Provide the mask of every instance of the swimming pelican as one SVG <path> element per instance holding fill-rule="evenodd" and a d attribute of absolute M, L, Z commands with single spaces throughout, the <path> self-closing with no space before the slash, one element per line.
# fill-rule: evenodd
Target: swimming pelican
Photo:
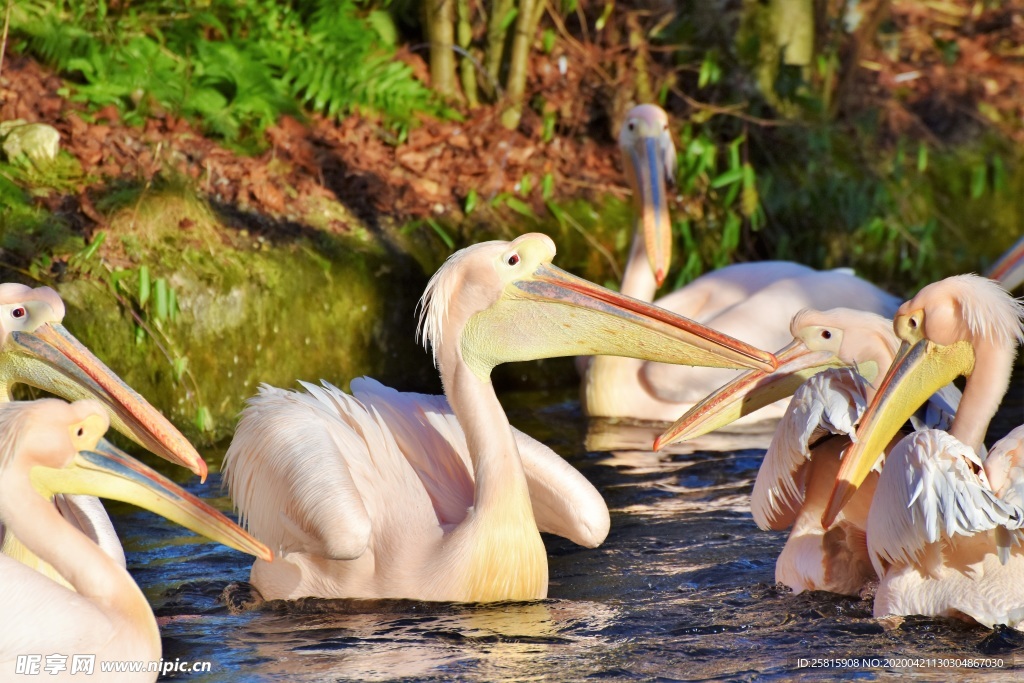
<path fill-rule="evenodd" d="M 876 477 L 871 476 L 831 530 L 824 529 L 819 521 L 839 468 L 839 457 L 874 391 L 873 381 L 889 366 L 899 346 L 889 320 L 870 312 L 839 308 L 824 312 L 807 309 L 795 315 L 791 323 L 792 343 L 775 354 L 780 364 L 775 372 L 747 371 L 694 407 L 655 441 L 655 451 L 676 440 L 696 438 L 785 397 L 793 396 L 767 450 L 750 496 L 753 519 L 762 530 L 792 530 L 777 560 L 775 579 L 799 593 L 805 590 L 822 590 L 855 596 L 875 577 L 864 542 L 867 517 Z"/>
<path fill-rule="evenodd" d="M 101 671 L 99 662 L 114 660 L 159 661 L 162 646 L 155 617 L 144 595 L 126 571 L 58 513 L 49 498 L 57 492 L 99 494 L 142 506 L 232 547 L 265 558 L 271 557 L 269 550 L 215 510 L 140 463 L 108 446 L 101 452 L 93 452 L 110 422 L 104 408 L 94 399 L 67 404 L 57 398 L 0 404 L 0 519 L 37 556 L 56 569 L 74 589 L 64 587 L 11 558 L 0 555 L 0 671 L 14 672 L 18 655 L 35 654 L 96 655 L 95 672 Z M 103 681 L 155 681 L 159 671 L 120 675 L 103 673 Z M 67 668 L 56 680 L 77 680 Z"/>
<path fill-rule="evenodd" d="M 255 561 L 250 581 L 267 599 L 309 596 L 475 601 L 536 599 L 547 596 L 547 559 L 539 531 L 558 533 L 589 547 L 602 542 L 609 528 L 608 510 L 596 489 L 554 452 L 511 428 L 490 382 L 491 368 L 500 363 L 563 355 L 621 353 L 664 361 L 773 369 L 775 357 L 692 322 L 572 276 L 550 264 L 556 249 L 548 236 L 530 233 L 510 242 L 486 242 L 457 252 L 434 274 L 420 303 L 420 335 L 432 348 L 446 397 L 399 393 L 368 379 L 353 380 L 351 396 L 326 383 L 298 393 L 264 386 L 245 409 L 225 459 L 225 481 L 248 529 L 280 552 L 274 562 Z"/>
<path fill-rule="evenodd" d="M 929 285 L 900 307 L 893 326 L 903 344 L 857 429 L 856 440 L 844 457 L 821 524 L 828 526 L 883 456 L 883 449 L 907 417 L 935 388 L 959 376 L 967 377 L 961 402 L 949 430 L 921 430 L 900 440 L 885 459 L 867 522 L 868 553 L 881 581 L 873 603 L 875 616 L 916 614 L 968 618 L 989 627 L 1002 623 L 1024 631 L 1024 551 L 1019 538 L 1024 517 L 1024 428 L 1017 428 L 984 455 L 983 440 L 991 420 L 1007 390 L 1017 345 L 1024 340 L 1024 307 L 996 283 L 974 275 L 960 275 Z"/>
<path fill-rule="evenodd" d="M 184 466 L 205 479 L 207 472 L 206 464 L 193 447 L 177 429 L 141 396 L 130 388 L 61 325 L 66 307 L 57 292 L 48 287 L 31 288 L 17 283 L 0 283 L 0 402 L 10 401 L 13 384 L 25 383 L 69 399 L 96 398 L 102 402 L 116 429 L 150 451 L 170 461 Z M 78 526 L 123 566 L 124 556 L 118 539 L 101 503 L 94 497 L 57 495 L 53 501 L 65 518 Z M 35 558 L 0 524 L 3 553 L 16 558 L 59 581 L 60 576 Z"/>
<path fill-rule="evenodd" d="M 825 309 L 840 306 L 891 316 L 900 300 L 843 269 L 822 272 L 793 262 L 767 261 L 731 265 L 706 274 L 654 303 L 658 306 L 701 323 L 760 348 L 778 348 L 791 341 L 787 322 L 803 308 Z M 654 105 L 640 105 L 628 113 L 619 138 L 627 179 L 632 188 L 636 215 L 634 237 L 620 292 L 643 301 L 652 301 L 668 270 L 672 240 L 666 193 L 675 176 L 676 158 L 665 111 Z M 591 358 L 582 387 L 582 404 L 589 417 L 627 418 L 670 422 L 721 385 L 735 377 L 735 371 L 697 367 L 674 366 L 635 359 L 612 357 Z M 777 420 L 786 408 L 783 402 L 743 421 Z"/>

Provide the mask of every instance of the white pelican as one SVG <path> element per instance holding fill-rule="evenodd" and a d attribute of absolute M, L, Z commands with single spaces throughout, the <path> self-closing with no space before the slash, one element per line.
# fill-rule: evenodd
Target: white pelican
<path fill-rule="evenodd" d="M 795 593 L 815 589 L 856 596 L 875 576 L 868 556 L 864 536 L 875 477 L 869 478 L 834 526 L 826 533 L 820 519 L 839 468 L 839 457 L 874 391 L 872 383 L 891 363 L 899 344 L 889 320 L 865 311 L 838 309 L 822 312 L 807 309 L 795 315 L 791 323 L 792 343 L 776 353 L 780 365 L 774 373 L 748 371 L 695 406 L 655 441 L 655 451 L 676 440 L 698 437 L 785 397 L 793 396 L 768 448 L 754 485 L 750 503 L 754 520 L 762 530 L 792 530 L 776 563 L 776 581 L 790 587 Z"/>
<path fill-rule="evenodd" d="M 900 307 L 893 325 L 903 344 L 858 427 L 856 441 L 844 457 L 822 524 L 827 527 L 882 456 L 883 449 L 908 416 L 936 388 L 960 375 L 967 377 L 959 407 L 948 431 L 919 430 L 901 440 L 886 456 L 867 522 L 868 553 L 881 581 L 873 603 L 875 616 L 915 614 L 967 618 L 989 627 L 1004 624 L 1024 631 L 1024 551 L 1019 538 L 1024 517 L 1024 429 L 1017 428 L 984 455 L 983 437 L 1008 387 L 1017 345 L 1024 340 L 1024 307 L 996 283 L 974 275 L 958 275 L 928 286 Z"/>
<path fill-rule="evenodd" d="M 787 322 L 803 308 L 825 309 L 839 306 L 870 311 L 890 317 L 900 300 L 845 270 L 819 271 L 792 262 L 768 261 L 730 265 L 702 276 L 682 288 L 655 301 L 656 305 L 701 323 L 760 348 L 778 348 L 791 341 Z M 668 271 L 672 237 L 666 198 L 667 184 L 673 183 L 677 160 L 665 112 L 655 105 L 640 105 L 629 112 L 618 138 L 628 180 L 632 187 L 637 218 L 633 241 L 620 292 L 650 302 Z M 582 387 L 582 404 L 588 416 L 613 418 L 626 417 L 654 421 L 673 421 L 695 403 L 736 376 L 734 371 L 676 366 L 618 357 L 596 357 L 591 360 Z M 785 408 L 784 402 L 758 414 L 757 421 L 778 419 Z"/>
<path fill-rule="evenodd" d="M 404 598 L 450 601 L 494 601 L 544 598 L 547 592 L 547 559 L 539 531 L 550 531 L 592 547 L 602 542 L 609 528 L 608 509 L 593 486 L 554 452 L 510 427 L 490 382 L 490 370 L 499 363 L 563 355 L 619 353 L 665 361 L 773 369 L 775 357 L 692 322 L 572 276 L 550 264 L 556 249 L 548 236 L 530 233 L 510 242 L 487 242 L 457 252 L 434 274 L 421 301 L 420 330 L 424 343 L 431 345 L 446 397 L 399 393 L 368 379 L 352 381 L 353 397 L 325 383 L 322 388 L 304 383 L 307 393 L 264 387 L 245 409 L 225 459 L 225 481 L 248 529 L 279 552 L 274 562 L 255 561 L 250 580 L 265 598 L 329 597 Z"/>
<path fill-rule="evenodd" d="M 0 519 L 32 552 L 57 570 L 73 590 L 66 588 L 12 558 L 0 555 L 0 668 L 8 678 L 15 670 L 18 656 L 34 654 L 95 655 L 94 673 L 100 672 L 101 662 L 113 660 L 159 661 L 162 647 L 155 618 L 144 596 L 127 571 L 60 515 L 49 498 L 57 492 L 98 494 L 137 504 L 237 549 L 269 559 L 271 552 L 225 517 L 142 464 L 108 446 L 104 452 L 93 452 L 108 425 L 108 416 L 97 401 L 79 401 L 70 405 L 57 399 L 0 404 Z M 103 681 L 155 681 L 159 671 L 119 675 L 102 673 Z M 82 675 L 73 674 L 68 660 L 66 669 L 57 676 L 46 675 L 47 680 L 78 680 Z"/>
<path fill-rule="evenodd" d="M 26 383 L 71 400 L 88 397 L 101 400 L 116 429 L 152 452 L 170 461 L 184 466 L 205 479 L 208 467 L 194 448 L 176 428 L 143 398 L 125 384 L 61 325 L 65 312 L 64 303 L 56 292 L 48 287 L 31 288 L 17 283 L 0 283 L 0 402 L 11 401 L 11 388 L 18 383 Z M 123 566 L 124 556 L 119 541 L 101 503 L 94 497 L 57 495 L 53 501 L 65 518 L 78 526 Z M 16 558 L 59 581 L 60 576 L 35 558 L 0 524 L 3 553 Z"/>

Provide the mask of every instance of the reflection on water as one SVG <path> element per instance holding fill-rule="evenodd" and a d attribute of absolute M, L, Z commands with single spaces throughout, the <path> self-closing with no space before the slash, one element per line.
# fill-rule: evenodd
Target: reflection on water
<path fill-rule="evenodd" d="M 942 619 L 912 618 L 890 631 L 871 617 L 871 602 L 819 593 L 794 594 L 773 584 L 774 562 L 786 535 L 757 530 L 749 513 L 749 494 L 764 450 L 747 439 L 725 449 L 684 446 L 660 455 L 642 451 L 657 429 L 640 425 L 598 427 L 609 452 L 582 446 L 588 432 L 572 395 L 521 394 L 504 398 L 512 423 L 553 446 L 600 488 L 613 512 L 611 534 L 600 549 L 583 549 L 557 537 L 545 537 L 550 557 L 550 600 L 534 603 L 460 605 L 397 601 L 312 600 L 272 604 L 238 615 L 230 614 L 218 598 L 226 584 L 247 579 L 249 558 L 223 547 L 197 543 L 194 537 L 147 513 L 117 505 L 115 521 L 124 532 L 129 565 L 161 618 L 165 660 L 211 660 L 212 673 L 179 677 L 188 681 L 453 680 L 792 680 L 830 680 L 842 675 L 874 680 L 898 677 L 920 680 L 1018 680 L 1024 670 L 1024 636 Z M 866 657 L 1001 657 L 1014 668 L 991 670 L 933 668 L 814 670 L 800 667 L 800 659 Z M 215 473 L 204 486 L 191 479 L 187 488 L 230 510 Z"/>
<path fill-rule="evenodd" d="M 301 681 L 352 679 L 379 681 L 431 677 L 443 672 L 445 676 L 491 680 L 515 678 L 532 669 L 541 675 L 552 662 L 545 653 L 572 652 L 574 657 L 601 646 L 596 633 L 613 620 L 614 609 L 597 603 L 558 601 L 488 605 L 436 605 L 406 601 L 369 601 L 317 600 L 296 604 L 275 603 L 264 608 L 262 616 L 228 637 L 228 645 L 239 649 L 252 648 L 259 661 L 246 669 L 247 675 Z"/>

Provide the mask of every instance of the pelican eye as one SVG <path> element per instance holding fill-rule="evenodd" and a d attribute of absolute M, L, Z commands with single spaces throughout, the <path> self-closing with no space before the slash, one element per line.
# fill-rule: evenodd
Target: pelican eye
<path fill-rule="evenodd" d="M 508 266 L 514 266 L 518 264 L 520 260 L 519 254 L 514 253 L 508 257 L 507 262 Z"/>
<path fill-rule="evenodd" d="M 84 436 L 85 430 L 84 432 L 84 428 L 80 426 L 77 431 L 77 436 L 81 437 Z"/>
<path fill-rule="evenodd" d="M 908 326 L 913 329 L 917 327 L 918 325 L 916 318 L 911 317 L 908 321 Z"/>
<path fill-rule="evenodd" d="M 830 331 L 826 329 L 821 331 L 821 337 L 826 340 L 827 340 L 831 339 L 832 335 L 831 331 Z"/>
<path fill-rule="evenodd" d="M 631 132 L 635 131 L 636 125 L 634 121 L 629 121 L 627 124 L 627 129 Z"/>
<path fill-rule="evenodd" d="M 15 319 L 19 319 L 24 317 L 27 313 L 26 308 L 22 306 L 20 306 L 12 310 L 11 314 Z"/>

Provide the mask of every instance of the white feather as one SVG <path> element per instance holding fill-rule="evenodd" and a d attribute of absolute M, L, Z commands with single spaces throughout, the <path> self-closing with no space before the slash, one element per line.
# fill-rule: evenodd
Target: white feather
<path fill-rule="evenodd" d="M 825 433 L 851 435 L 866 405 L 865 394 L 865 380 L 849 368 L 835 368 L 812 376 L 795 392 L 770 444 L 756 479 L 751 501 L 752 513 L 755 521 L 761 529 L 784 529 L 789 527 L 804 501 L 804 483 L 800 473 L 810 458 L 812 442 Z"/>

